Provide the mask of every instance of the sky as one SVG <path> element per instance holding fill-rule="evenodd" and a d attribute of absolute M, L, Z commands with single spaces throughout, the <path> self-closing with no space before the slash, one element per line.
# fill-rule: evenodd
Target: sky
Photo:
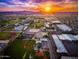
<path fill-rule="evenodd" d="M 52 6 L 55 11 L 55 8 L 58 8 L 63 9 L 59 11 L 64 12 L 77 12 L 77 0 L 0 0 L 0 12 L 7 11 L 30 11 L 39 12 L 39 5 L 43 4 L 50 1 L 51 3 L 52 1 L 53 6 Z M 49 4 L 50 4 L 50 3 L 49 2 Z"/>

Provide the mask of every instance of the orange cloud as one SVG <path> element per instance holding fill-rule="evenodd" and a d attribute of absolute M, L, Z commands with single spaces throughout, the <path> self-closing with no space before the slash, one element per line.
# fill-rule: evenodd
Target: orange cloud
<path fill-rule="evenodd" d="M 45 3 L 41 3 L 36 5 L 32 5 L 32 4 L 27 7 L 27 5 L 26 3 L 24 7 L 12 7 L 14 8 L 10 7 L 4 7 L 0 8 L 0 11 L 28 11 L 39 12 L 43 12 L 41 13 L 46 12 L 47 13 L 60 12 L 78 12 L 78 9 L 77 2 L 70 2 L 66 3 L 62 2 L 43 2 Z"/>
<path fill-rule="evenodd" d="M 70 2 L 66 3 L 62 2 L 61 3 L 51 2 L 47 2 L 45 3 L 41 3 L 39 7 L 40 12 L 42 13 L 46 13 L 48 11 L 49 13 L 60 12 L 78 12 L 77 2 Z M 50 9 L 47 9 L 47 11 L 44 9 L 48 8 Z"/>

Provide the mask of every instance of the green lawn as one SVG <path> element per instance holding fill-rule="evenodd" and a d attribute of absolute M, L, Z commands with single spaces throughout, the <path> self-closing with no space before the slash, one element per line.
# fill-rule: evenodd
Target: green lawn
<path fill-rule="evenodd" d="M 11 35 L 10 36 L 10 32 L 0 32 L 0 40 L 5 40 L 9 39 Z"/>
<path fill-rule="evenodd" d="M 6 24 L 4 25 L 9 24 L 15 24 L 23 21 L 19 19 L 16 20 L 0 20 L 0 24 Z"/>
<path fill-rule="evenodd" d="M 19 32 L 15 33 L 16 32 L 0 32 L 0 40 L 11 40 L 13 36 L 13 38 L 14 38 L 19 35 Z"/>
<path fill-rule="evenodd" d="M 18 20 L 13 20 L 9 21 L 9 24 L 14 24 L 22 22 L 22 20 L 20 19 L 16 19 Z"/>
<path fill-rule="evenodd" d="M 1 28 L 2 31 L 11 31 L 15 28 L 14 27 L 10 27 L 9 26 Z"/>
<path fill-rule="evenodd" d="M 2 20 L 1 19 L 0 24 L 8 24 L 10 22 L 6 20 Z"/>

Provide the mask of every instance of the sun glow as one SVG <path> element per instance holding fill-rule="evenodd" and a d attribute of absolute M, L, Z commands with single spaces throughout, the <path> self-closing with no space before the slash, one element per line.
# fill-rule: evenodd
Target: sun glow
<path fill-rule="evenodd" d="M 51 2 L 47 2 L 45 3 L 41 3 L 41 5 L 39 7 L 40 12 L 44 14 L 52 14 L 54 10 L 53 7 L 53 3 Z"/>
<path fill-rule="evenodd" d="M 46 11 L 48 12 L 52 9 L 50 7 L 46 7 L 45 10 Z"/>

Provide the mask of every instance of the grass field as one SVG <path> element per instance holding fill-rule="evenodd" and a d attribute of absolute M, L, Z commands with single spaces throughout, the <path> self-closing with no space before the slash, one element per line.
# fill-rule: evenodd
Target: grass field
<path fill-rule="evenodd" d="M 13 36 L 13 39 L 15 39 L 15 37 L 19 35 L 19 32 L 15 33 L 16 32 L 0 32 L 0 40 L 11 40 Z"/>
<path fill-rule="evenodd" d="M 10 32 L 0 32 L 0 40 L 5 40 L 9 39 L 11 35 L 10 36 Z"/>
<path fill-rule="evenodd" d="M 11 20 L 13 19 L 9 20 L 0 20 L 0 24 L 5 24 L 3 25 L 10 24 L 14 24 L 22 22 L 22 19 L 17 19 L 16 17 L 16 20 Z"/>

